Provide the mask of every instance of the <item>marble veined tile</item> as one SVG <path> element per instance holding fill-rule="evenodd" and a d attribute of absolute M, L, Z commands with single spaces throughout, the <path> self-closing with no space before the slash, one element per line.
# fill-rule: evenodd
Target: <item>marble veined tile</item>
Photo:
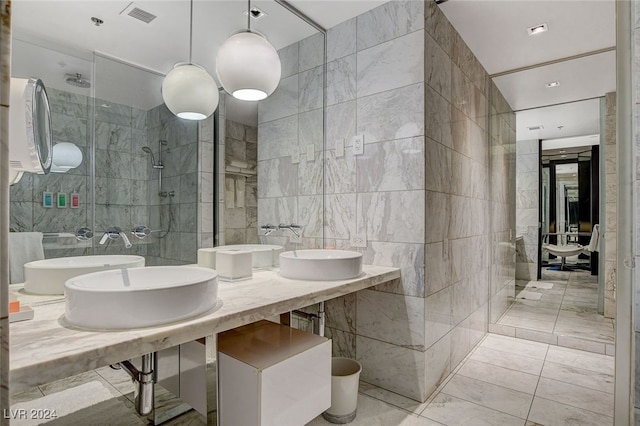
<path fill-rule="evenodd" d="M 521 372 L 534 375 L 539 375 L 543 368 L 544 360 L 530 357 L 519 354 L 515 354 L 488 348 L 481 344 L 468 359 L 515 370 Z"/>
<path fill-rule="evenodd" d="M 298 103 L 299 111 L 302 112 L 322 108 L 323 104 L 324 69 L 321 65 L 310 70 L 299 73 L 299 84 Z"/>
<path fill-rule="evenodd" d="M 298 117 L 299 121 L 299 138 L 300 152 L 302 153 L 306 152 L 306 147 L 310 144 L 314 145 L 314 149 L 318 152 L 323 150 L 323 120 L 324 118 L 322 109 L 316 109 L 314 110 L 300 113 Z"/>
<path fill-rule="evenodd" d="M 424 350 L 425 344 L 424 336 L 425 330 L 425 319 L 424 302 L 422 298 L 418 298 L 368 290 L 362 290 L 357 293 L 357 311 L 356 315 L 357 321 L 357 334 L 390 343 L 396 345 L 418 350 Z M 379 306 L 386 307 L 381 310 Z"/>
<path fill-rule="evenodd" d="M 373 241 L 368 243 L 363 255 L 363 263 L 385 266 L 394 266 L 401 269 L 401 279 L 382 284 L 376 287 L 377 290 L 381 291 L 418 297 L 424 297 L 425 270 L 424 263 L 424 246 L 420 244 L 390 243 L 386 242 L 375 242 Z"/>
<path fill-rule="evenodd" d="M 336 152 L 333 148 L 325 151 L 325 165 L 324 169 L 325 177 L 325 190 L 327 194 L 340 193 L 352 193 L 356 192 L 356 177 L 357 173 L 356 166 L 356 156 L 353 155 L 353 151 L 349 149 L 345 150 L 344 156 L 340 157 L 336 157 Z"/>
<path fill-rule="evenodd" d="M 358 232 L 365 232 L 368 240 L 392 242 L 419 243 L 424 242 L 425 223 L 424 208 L 425 196 L 424 191 L 401 191 L 397 192 L 366 193 L 357 195 L 357 205 Z"/>
<path fill-rule="evenodd" d="M 423 137 L 404 139 L 366 145 L 364 155 L 356 157 L 357 171 L 357 192 L 365 192 L 392 191 L 423 189 L 425 180 L 424 174 L 425 170 L 424 141 Z"/>
<path fill-rule="evenodd" d="M 304 226 L 302 234 L 305 238 L 322 238 L 323 229 L 322 204 L 322 195 L 312 195 L 308 196 L 298 196 L 299 224 Z"/>
<path fill-rule="evenodd" d="M 388 140 L 400 139 L 424 135 L 424 83 L 403 87 L 364 97 L 359 99 L 357 105 L 357 131 L 364 134 L 364 140 L 365 144 Z"/>
<path fill-rule="evenodd" d="M 362 365 L 361 380 L 368 382 L 404 396 L 420 401 L 426 400 L 427 395 L 424 375 L 425 373 L 425 352 L 414 350 L 357 335 L 356 340 L 357 359 Z"/>
<path fill-rule="evenodd" d="M 613 357 L 599 354 L 595 354 L 573 349 L 556 346 L 550 346 L 547 356 L 546 361 L 567 365 L 610 375 L 614 375 L 614 361 Z"/>
<path fill-rule="evenodd" d="M 357 47 L 358 51 L 424 28 L 424 2 L 417 0 L 401 0 L 386 3 L 376 8 L 357 17 Z"/>
<path fill-rule="evenodd" d="M 415 414 L 418 414 L 426 408 L 427 404 L 416 401 L 386 390 L 371 384 L 361 381 L 359 384 L 359 392 L 363 394 L 385 402 L 389 404 Z"/>
<path fill-rule="evenodd" d="M 431 87 L 427 85 L 425 96 L 425 115 L 426 127 L 425 132 L 428 137 L 450 148 L 453 148 L 451 110 L 451 106 L 448 100 L 443 97 Z"/>
<path fill-rule="evenodd" d="M 609 416 L 599 414 L 543 398 L 536 396 L 534 399 L 529 416 L 529 420 L 538 424 L 548 426 L 562 426 L 572 424 L 583 426 L 606 426 L 613 425 L 613 418 Z"/>
<path fill-rule="evenodd" d="M 292 150 L 298 146 L 298 117 L 297 116 L 287 117 L 282 119 L 260 124 L 258 133 L 259 137 L 258 150 L 258 159 L 263 160 L 291 156 Z"/>
<path fill-rule="evenodd" d="M 355 54 L 327 63 L 327 105 L 332 105 L 343 102 L 352 100 L 356 98 L 356 55 Z"/>
<path fill-rule="evenodd" d="M 282 79 L 273 94 L 258 103 L 258 121 L 260 124 L 291 116 L 298 113 L 298 104 L 299 90 L 298 81 L 299 79 L 298 74 Z"/>
<path fill-rule="evenodd" d="M 417 31 L 358 52 L 357 57 L 357 97 L 362 97 L 381 92 L 417 83 L 424 80 L 424 31 Z"/>
<path fill-rule="evenodd" d="M 425 333 L 426 337 L 425 346 L 429 347 L 446 335 L 453 328 L 452 311 L 452 305 L 451 286 L 440 291 L 425 298 L 425 314 Z"/>
<path fill-rule="evenodd" d="M 353 18 L 328 29 L 327 34 L 327 61 L 330 62 L 343 57 L 356 53 L 356 43 L 357 39 L 356 34 L 357 24 L 356 26 L 357 18 Z"/>
<path fill-rule="evenodd" d="M 541 376 L 536 392 L 536 396 L 604 415 L 613 415 L 614 399 L 613 394 L 558 381 Z"/>
<path fill-rule="evenodd" d="M 263 198 L 293 196 L 298 193 L 298 174 L 299 164 L 292 164 L 289 157 L 283 157 L 270 160 L 258 161 L 258 173 L 261 182 L 268 183 L 264 185 L 258 185 L 258 197 Z"/>
<path fill-rule="evenodd" d="M 324 35 L 319 32 L 304 39 L 299 42 L 299 73 L 319 66 L 323 64 L 325 59 L 324 50 Z"/>
<path fill-rule="evenodd" d="M 356 194 L 337 194 L 333 195 L 327 195 L 325 200 L 326 220 L 325 236 L 328 238 L 349 239 L 351 235 L 356 232 Z"/>
<path fill-rule="evenodd" d="M 545 363 L 542 373 L 542 377 L 546 377 L 555 380 L 609 393 L 613 393 L 614 389 L 614 379 L 613 375 L 602 373 L 592 371 L 568 365 L 554 363 L 549 361 Z"/>
<path fill-rule="evenodd" d="M 498 411 L 440 392 L 420 415 L 448 425 L 501 426 L 523 426 L 523 419 Z"/>
<path fill-rule="evenodd" d="M 357 415 L 353 422 L 348 424 L 352 426 L 385 426 L 389 425 L 408 426 L 439 426 L 440 424 L 429 419 L 412 414 L 407 411 L 400 409 L 378 399 L 362 394 L 358 394 L 357 411 Z M 307 424 L 307 426 L 329 426 L 333 424 L 319 416 Z"/>
<path fill-rule="evenodd" d="M 329 148 L 334 146 L 336 140 L 343 139 L 346 146 L 352 146 L 351 139 L 356 133 L 356 116 L 357 106 L 355 100 L 346 102 L 326 107 L 326 140 Z"/>
<path fill-rule="evenodd" d="M 532 395 L 460 375 L 455 375 L 442 390 L 443 393 L 496 410 L 518 417 L 526 420 L 533 397 Z"/>
<path fill-rule="evenodd" d="M 430 35 L 424 35 L 424 50 L 425 54 L 424 63 L 424 77 L 426 84 L 446 99 L 450 101 L 452 97 L 451 93 L 452 89 L 452 66 L 450 58 L 447 54 L 436 42 Z"/>
<path fill-rule="evenodd" d="M 539 375 L 530 374 L 499 366 L 470 359 L 469 358 L 458 371 L 457 374 L 505 387 L 511 389 L 530 394 L 534 394 L 538 383 Z"/>
<path fill-rule="evenodd" d="M 280 58 L 281 64 L 281 78 L 283 79 L 291 76 L 298 73 L 299 53 L 299 43 L 296 42 L 277 51 Z"/>
<path fill-rule="evenodd" d="M 479 347 L 481 347 L 523 356 L 544 360 L 547 355 L 547 350 L 552 351 L 550 350 L 556 347 L 540 343 L 534 342 L 503 336 L 493 334 L 489 334 Z"/>

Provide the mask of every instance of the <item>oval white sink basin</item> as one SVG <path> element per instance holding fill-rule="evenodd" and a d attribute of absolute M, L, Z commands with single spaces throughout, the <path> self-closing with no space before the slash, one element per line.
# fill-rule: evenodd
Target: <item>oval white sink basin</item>
<path fill-rule="evenodd" d="M 88 256 L 81 256 L 45 259 L 26 263 L 24 267 L 24 273 L 25 279 L 24 288 L 26 292 L 38 294 L 64 294 L 64 285 L 67 280 L 76 276 L 99 271 L 124 268 L 139 267 L 145 266 L 145 258 L 135 255 L 92 255 Z"/>
<path fill-rule="evenodd" d="M 280 254 L 280 274 L 284 277 L 293 279 L 325 281 L 349 279 L 358 277 L 362 272 L 362 254 L 358 252 L 339 250 L 310 249 L 312 250 L 297 250 L 284 252 Z"/>
<path fill-rule="evenodd" d="M 284 248 L 279 245 L 257 244 L 238 244 L 236 245 L 227 245 L 210 248 L 203 248 L 198 250 L 198 265 L 204 267 L 216 269 L 216 252 L 222 250 L 227 251 L 231 250 L 252 251 L 252 265 L 254 268 L 278 266 L 278 257 Z"/>
<path fill-rule="evenodd" d="M 70 279 L 65 283 L 65 316 L 68 323 L 75 326 L 92 329 L 120 330 L 151 326 L 173 322 L 197 316 L 213 309 L 217 305 L 218 277 L 214 270 L 191 266 L 155 266 L 157 267 L 134 268 L 104 271 L 88 274 Z"/>

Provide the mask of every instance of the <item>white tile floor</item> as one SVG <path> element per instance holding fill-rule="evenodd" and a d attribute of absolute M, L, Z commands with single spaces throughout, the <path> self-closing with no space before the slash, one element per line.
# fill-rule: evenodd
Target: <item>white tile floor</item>
<path fill-rule="evenodd" d="M 591 276 L 588 271 L 552 271 L 544 269 L 541 281 L 554 284 L 552 289 L 526 288 L 526 291 L 541 295 L 540 300 L 517 299 L 498 322 L 505 334 L 513 332 L 513 336 L 583 349 L 595 352 L 606 353 L 607 344 L 612 350 L 614 341 L 614 321 L 597 313 L 598 299 L 598 289 L 597 276 Z"/>
<path fill-rule="evenodd" d="M 489 334 L 426 403 L 419 403 L 361 382 L 358 404 L 358 415 L 352 425 L 491 425 L 551 426 L 558 425 L 604 426 L 613 424 L 613 385 L 614 361 L 613 357 L 504 336 Z M 330 424 L 320 417 L 308 424 L 313 426 Z"/>
<path fill-rule="evenodd" d="M 427 425 L 513 425 L 528 426 L 541 425 L 550 426 L 559 425 L 604 426 L 613 424 L 613 389 L 614 357 L 608 356 L 489 333 L 446 380 L 427 402 L 420 403 L 365 383 L 361 383 L 358 404 L 358 414 L 352 425 L 410 426 Z M 113 394 L 113 399 L 102 402 L 104 408 L 81 412 L 83 424 L 102 425 L 144 425 L 144 421 L 131 415 L 133 411 L 131 383 L 123 372 L 112 370 L 107 367 L 53 383 L 14 396 L 12 403 L 24 402 L 75 387 L 85 383 L 99 381 Z M 165 424 L 171 425 L 201 425 L 205 422 L 197 413 L 191 412 Z M 60 425 L 76 425 L 74 414 L 53 423 Z M 321 416 L 311 421 L 308 426 L 329 425 Z"/>

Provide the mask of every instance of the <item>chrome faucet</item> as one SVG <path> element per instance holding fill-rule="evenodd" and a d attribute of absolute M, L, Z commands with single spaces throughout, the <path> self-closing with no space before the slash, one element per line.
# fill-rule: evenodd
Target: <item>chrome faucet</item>
<path fill-rule="evenodd" d="M 300 235 L 302 230 L 302 226 L 293 224 L 287 225 L 286 225 L 282 223 L 277 226 L 278 230 L 287 229 L 291 231 L 296 237 L 300 237 Z"/>
<path fill-rule="evenodd" d="M 78 229 L 77 229 L 75 233 L 75 236 L 77 240 L 82 241 L 87 241 L 93 238 L 93 232 L 90 228 L 86 227 L 82 227 Z"/>
<path fill-rule="evenodd" d="M 108 239 L 115 240 L 119 238 L 123 238 L 122 239 L 126 248 L 131 248 L 132 244 L 124 232 L 118 227 L 109 227 L 104 234 L 100 241 L 101 245 L 105 244 Z"/>
<path fill-rule="evenodd" d="M 273 225 L 267 224 L 268 225 L 261 226 L 260 229 L 264 232 L 264 236 L 268 236 L 267 235 L 280 228 L 278 227 Z"/>

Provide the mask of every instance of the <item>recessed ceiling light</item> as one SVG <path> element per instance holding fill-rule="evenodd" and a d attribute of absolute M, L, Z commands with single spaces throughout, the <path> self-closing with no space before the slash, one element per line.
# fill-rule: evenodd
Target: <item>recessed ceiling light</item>
<path fill-rule="evenodd" d="M 562 158 L 566 158 L 568 156 L 566 155 L 561 155 Z"/>
<path fill-rule="evenodd" d="M 256 7 L 251 7 L 250 11 L 251 17 L 256 20 L 257 20 L 267 15 L 267 13 Z M 247 10 L 243 13 L 246 15 L 247 14 Z"/>
<path fill-rule="evenodd" d="M 559 151 L 561 154 L 566 153 L 566 150 L 561 150 Z"/>
<path fill-rule="evenodd" d="M 540 125 L 536 126 L 526 127 L 529 129 L 527 130 L 533 131 L 538 130 L 542 130 L 544 129 L 543 125 Z"/>
<path fill-rule="evenodd" d="M 528 28 L 528 31 L 529 35 L 534 35 L 542 33 L 548 31 L 548 25 L 545 23 L 537 25 Z"/>
<path fill-rule="evenodd" d="M 552 82 L 546 83 L 546 87 L 549 88 L 557 87 L 561 84 L 560 83 L 559 81 L 556 81 Z"/>

